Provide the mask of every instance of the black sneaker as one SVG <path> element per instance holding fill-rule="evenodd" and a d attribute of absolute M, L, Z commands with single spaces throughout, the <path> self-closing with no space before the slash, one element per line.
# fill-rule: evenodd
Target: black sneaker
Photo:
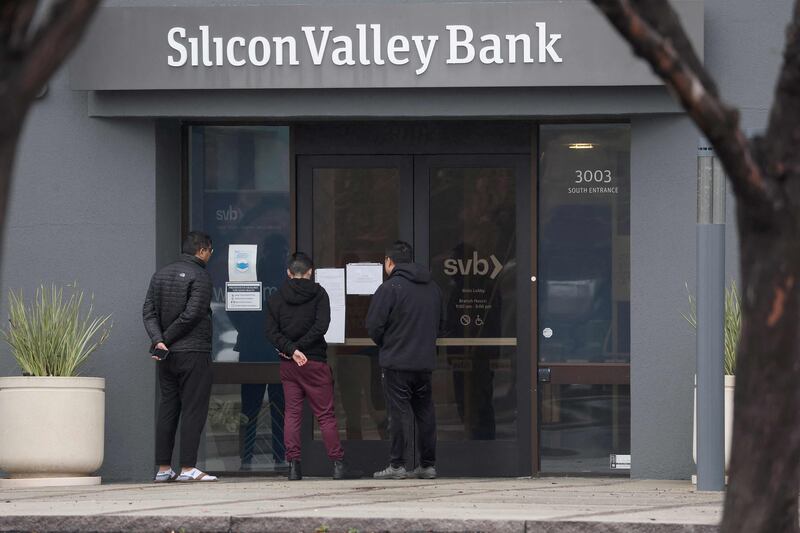
<path fill-rule="evenodd" d="M 301 464 L 299 460 L 289 461 L 289 467 L 288 480 L 293 481 L 302 480 Z"/>
<path fill-rule="evenodd" d="M 334 461 L 333 466 L 333 474 L 332 476 L 334 480 L 354 479 L 358 479 L 363 476 L 363 472 L 359 470 L 351 468 L 348 464 L 343 461 Z"/>
<path fill-rule="evenodd" d="M 397 467 L 390 465 L 388 467 L 380 471 L 374 473 L 373 476 L 374 479 L 405 479 L 409 476 L 404 465 Z"/>
<path fill-rule="evenodd" d="M 419 479 L 435 479 L 437 476 L 436 467 L 432 465 L 426 467 L 418 466 L 413 472 L 413 476 Z"/>

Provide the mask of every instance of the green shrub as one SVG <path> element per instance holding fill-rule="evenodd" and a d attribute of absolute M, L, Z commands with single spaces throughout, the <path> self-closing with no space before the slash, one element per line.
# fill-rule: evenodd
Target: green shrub
<path fill-rule="evenodd" d="M 737 286 L 735 281 L 731 280 L 730 284 L 725 290 L 724 329 L 724 365 L 725 375 L 735 375 L 736 365 L 736 358 L 737 348 L 741 332 L 741 306 Z M 696 300 L 691 293 L 687 283 L 686 288 L 689 304 L 689 314 L 680 313 L 696 331 L 697 326 L 696 305 Z"/>
<path fill-rule="evenodd" d="M 5 341 L 11 346 L 15 359 L 25 374 L 36 376 L 75 376 L 78 368 L 108 337 L 111 329 L 110 316 L 94 317 L 94 310 L 91 301 L 83 314 L 84 294 L 75 287 L 70 287 L 70 294 L 65 295 L 63 288 L 53 285 L 48 289 L 43 286 L 37 288 L 34 300 L 26 305 L 22 292 L 9 291 L 9 326 L 1 332 Z"/>

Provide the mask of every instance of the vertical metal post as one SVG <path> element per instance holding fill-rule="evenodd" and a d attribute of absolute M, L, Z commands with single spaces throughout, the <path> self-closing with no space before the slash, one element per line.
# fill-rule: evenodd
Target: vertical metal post
<path fill-rule="evenodd" d="M 721 167 L 707 142 L 701 141 L 698 150 L 697 291 L 697 488 L 702 491 L 724 491 L 725 450 L 724 445 L 724 364 L 725 238 L 725 178 Z"/>

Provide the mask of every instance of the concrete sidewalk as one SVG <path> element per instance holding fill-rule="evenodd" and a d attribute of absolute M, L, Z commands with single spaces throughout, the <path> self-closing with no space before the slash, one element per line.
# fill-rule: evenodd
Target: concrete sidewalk
<path fill-rule="evenodd" d="M 394 531 L 610 532 L 650 532 L 716 532 L 721 513 L 723 493 L 696 493 L 688 482 L 566 478 L 516 479 L 459 479 L 380 481 L 369 480 L 345 481 L 310 479 L 290 483 L 283 478 L 227 479 L 211 484 L 111 484 L 95 487 L 46 489 L 20 489 L 0 491 L 0 531 L 34 531 L 39 532 L 96 531 L 254 532 L 275 531 L 341 532 Z"/>

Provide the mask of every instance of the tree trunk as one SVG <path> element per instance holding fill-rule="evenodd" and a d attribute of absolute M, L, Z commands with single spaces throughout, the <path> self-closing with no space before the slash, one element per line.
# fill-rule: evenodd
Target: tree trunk
<path fill-rule="evenodd" d="M 798 229 L 792 212 L 776 213 L 774 227 L 764 227 L 748 217 L 748 205 L 742 202 L 738 204 L 743 294 L 743 329 L 738 351 L 734 422 L 729 484 L 721 530 L 725 532 L 760 533 L 798 532 L 798 475 L 800 471 L 800 345 L 798 341 L 800 254 L 797 238 Z"/>
<path fill-rule="evenodd" d="M 19 139 L 21 128 L 21 124 L 9 121 L 0 128 L 0 258 L 2 258 L 5 233 L 5 223 L 7 219 L 7 214 L 15 155 Z"/>

